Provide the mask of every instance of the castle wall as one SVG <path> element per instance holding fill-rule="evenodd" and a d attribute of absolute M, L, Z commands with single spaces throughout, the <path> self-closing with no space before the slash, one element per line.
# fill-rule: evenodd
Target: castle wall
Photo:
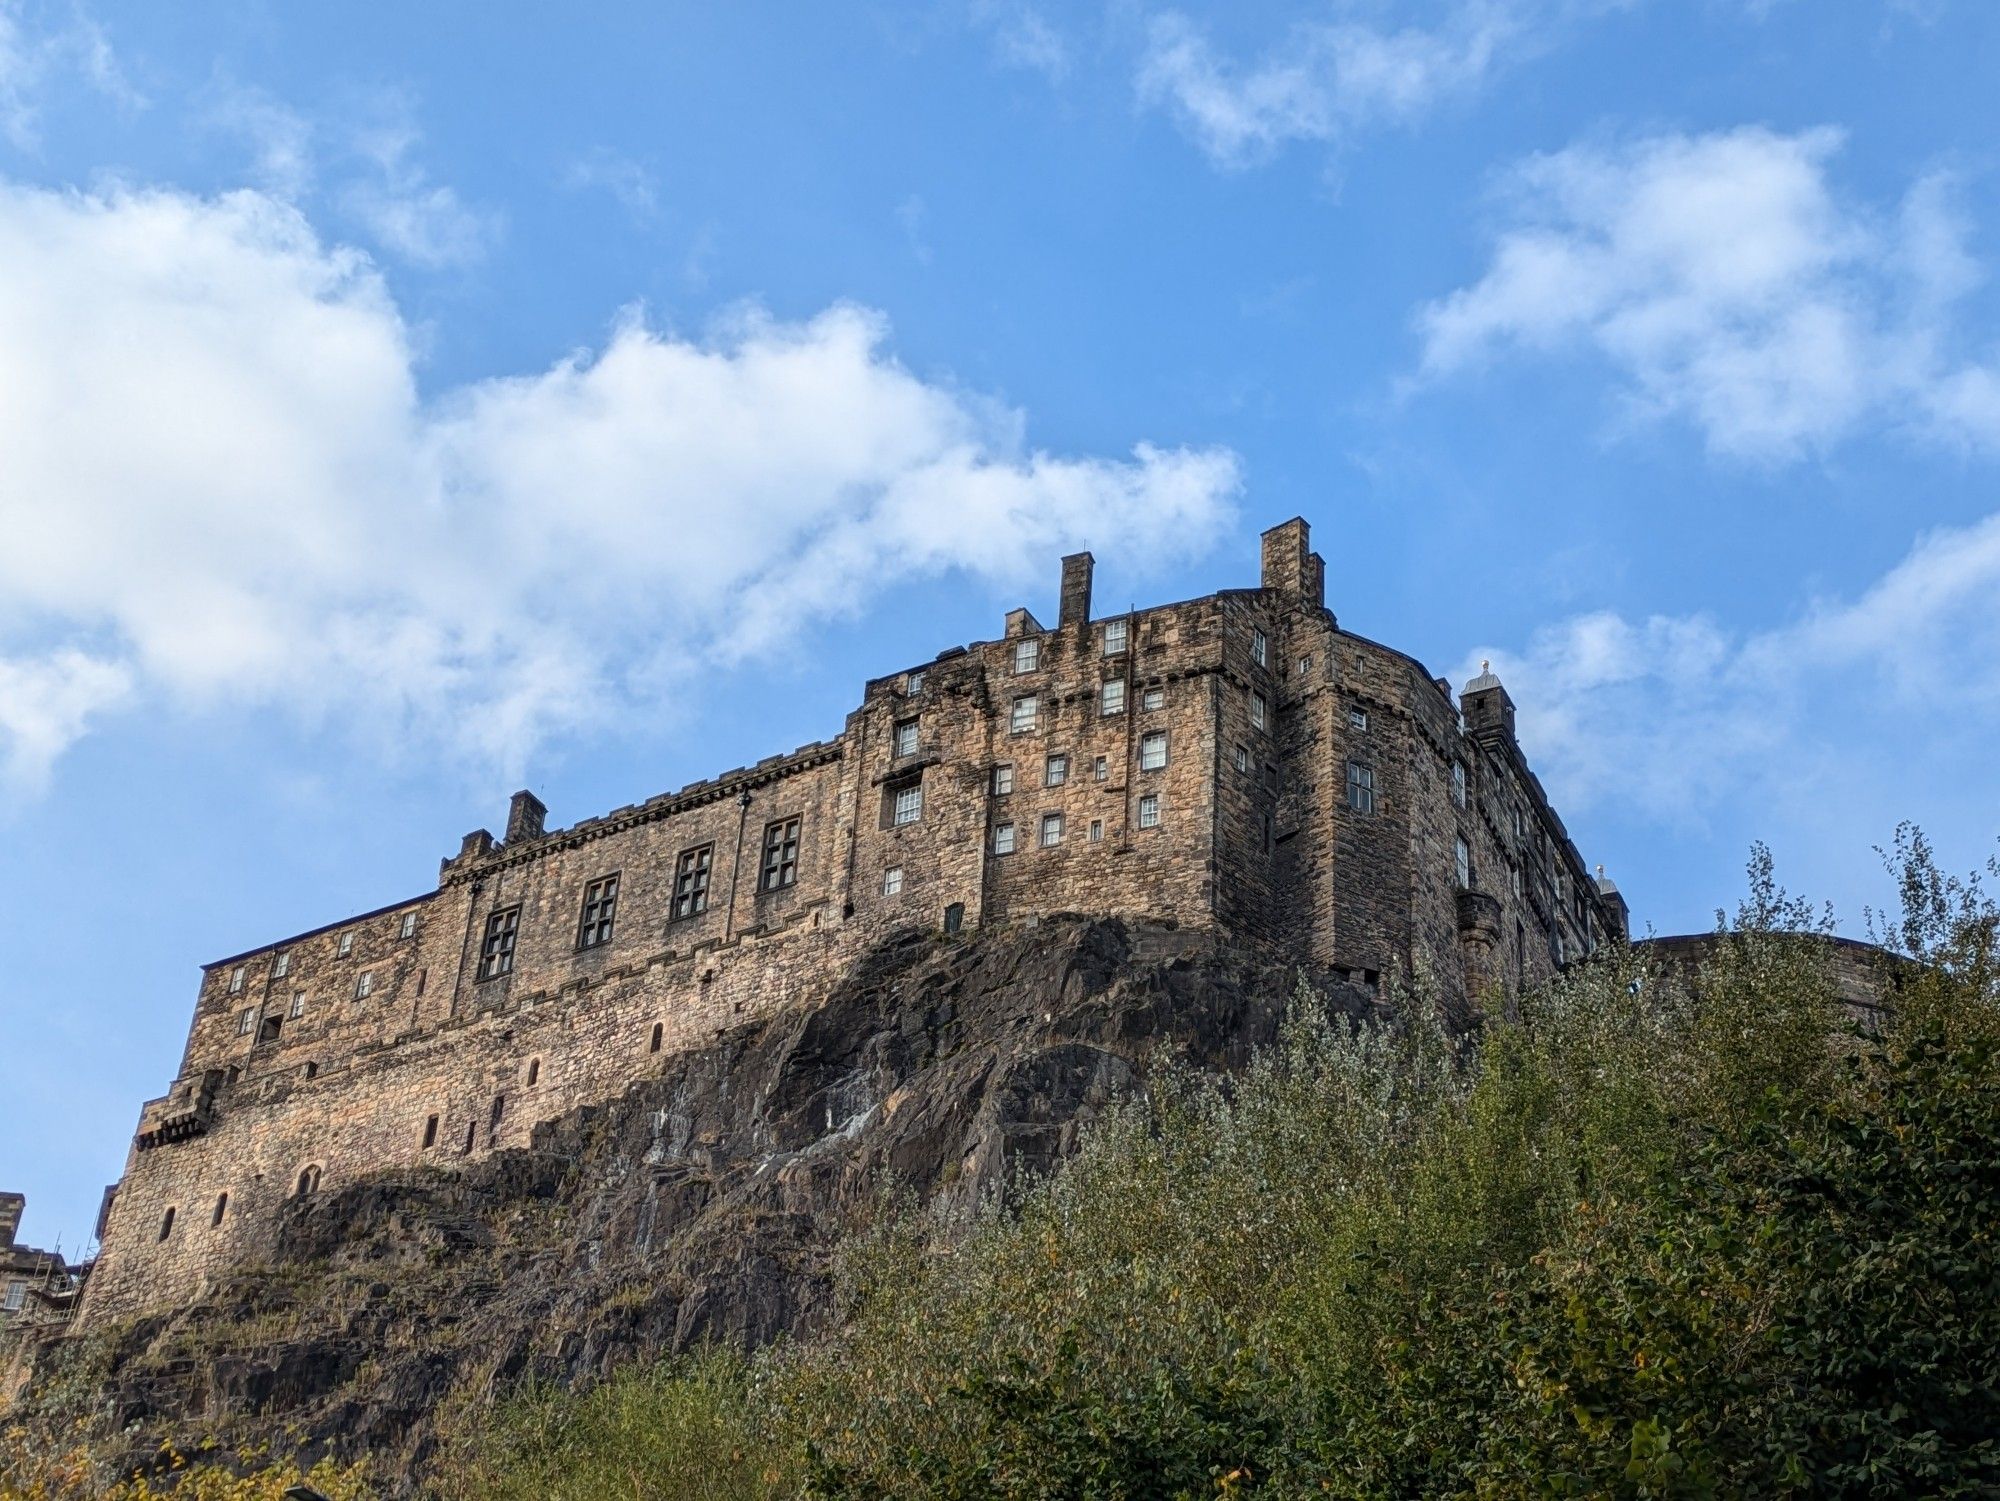
<path fill-rule="evenodd" d="M 1588 878 L 1513 737 L 1512 707 L 1494 679 L 1478 679 L 1458 707 L 1412 658 L 1340 630 L 1322 597 L 1324 569 L 1297 520 L 1266 533 L 1261 586 L 1092 620 L 1087 554 L 1064 560 L 1061 618 L 1053 629 L 1018 609 L 1002 635 L 869 683 L 838 737 L 566 828 L 546 830 L 540 801 L 518 793 L 502 843 L 477 830 L 441 868 L 436 891 L 206 967 L 180 1071 L 166 1094 L 145 1106 L 85 1302 L 89 1321 L 195 1296 L 204 1278 L 261 1250 L 285 1198 L 385 1168 L 448 1170 L 467 1157 L 526 1142 L 533 1124 L 608 1097 L 732 1026 L 811 1001 L 886 930 L 1007 922 L 1063 911 L 1141 915 L 1221 928 L 1362 984 L 1413 975 L 1460 1015 L 1623 929 L 1623 907 Z M 767 829 L 797 819 L 786 883 L 763 881 Z M 612 876 L 618 885 L 609 932 L 583 929 L 585 894 Z M 491 923 L 512 914 L 511 967 L 484 965 Z M 699 911 L 683 911 L 681 874 L 695 858 L 706 883 Z M 1349 806 L 1348 765 L 1372 775 L 1372 807 Z M 1061 839 L 1042 843 L 1045 816 L 1061 815 Z M 1456 873 L 1457 841 L 1468 849 L 1469 890 Z"/>

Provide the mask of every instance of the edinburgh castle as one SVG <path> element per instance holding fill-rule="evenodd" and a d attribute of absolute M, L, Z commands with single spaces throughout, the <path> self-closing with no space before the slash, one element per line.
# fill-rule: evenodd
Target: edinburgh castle
<path fill-rule="evenodd" d="M 1482 673 L 1458 695 L 1411 657 L 1341 629 L 1324 602 L 1324 567 L 1299 519 L 1264 533 L 1260 585 L 1117 615 L 1093 616 L 1091 555 L 1064 558 L 1055 624 L 1015 609 L 1001 634 L 872 681 L 835 737 L 565 828 L 548 828 L 538 799 L 517 793 L 501 840 L 477 830 L 441 866 L 436 888 L 373 912 L 219 960 L 205 967 L 182 1061 L 166 1093 L 144 1106 L 122 1180 L 109 1197 L 82 1318 L 92 1324 L 187 1300 L 211 1274 L 256 1257 L 286 1203 L 389 1166 L 452 1168 L 527 1141 L 536 1124 L 610 1098 L 744 1021 L 813 1002 L 884 933 L 1024 928 L 1061 913 L 1144 918 L 1220 933 L 1328 982 L 1377 991 L 1406 980 L 1464 1016 L 1627 934 L 1626 910 L 1614 887 L 1591 876 L 1515 742 L 1513 704 L 1496 677 Z"/>

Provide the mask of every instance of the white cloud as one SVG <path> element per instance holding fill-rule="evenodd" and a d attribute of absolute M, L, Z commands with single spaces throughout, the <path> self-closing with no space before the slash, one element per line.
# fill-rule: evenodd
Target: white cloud
<path fill-rule="evenodd" d="M 0 758 L 25 781 L 121 698 L 182 707 L 266 703 L 340 720 L 372 745 L 416 741 L 510 773 L 543 740 L 648 700 L 662 678 L 770 651 L 814 621 L 859 610 L 896 579 L 957 571 L 995 581 L 1031 577 L 1052 553 L 1089 543 L 1148 565 L 1205 548 L 1223 523 L 1239 481 L 1232 454 L 1139 446 L 1128 459 L 1059 458 L 1028 447 L 1019 414 L 914 375 L 888 355 L 882 317 L 844 304 L 794 324 L 748 310 L 699 338 L 666 334 L 628 316 L 603 346 L 542 371 L 419 397 L 408 329 L 369 259 L 321 241 L 298 211 L 260 192 L 201 199 L 173 192 L 58 193 L 0 184 L 0 412 L 0 659 L 8 663 Z"/>
<path fill-rule="evenodd" d="M 433 183 L 413 155 L 420 138 L 416 129 L 401 117 L 400 105 L 392 107 L 392 121 L 358 132 L 358 151 L 372 169 L 351 182 L 342 195 L 343 207 L 361 223 L 378 246 L 413 265 L 432 270 L 468 264 L 479 259 L 501 230 L 499 216 L 467 206 L 451 186 Z"/>
<path fill-rule="evenodd" d="M 1986 446 L 2000 441 L 2000 395 L 1993 370 L 1954 353 L 1952 312 L 1979 278 L 1951 199 L 1950 179 L 1935 175 L 1918 182 L 1897 210 L 1881 214 L 1841 196 L 1828 176 L 1842 137 L 1826 128 L 1789 134 L 1747 127 L 1702 135 L 1665 135 L 1620 146 L 1578 146 L 1529 160 L 1506 176 L 1504 223 L 1482 278 L 1420 310 L 1424 378 L 1438 381 L 1514 352 L 1548 356 L 1588 351 L 1618 374 L 1631 417 L 1688 420 L 1718 453 L 1775 461 L 1829 446 L 1871 420 L 1953 442 Z"/>
<path fill-rule="evenodd" d="M 1991 822 L 1990 785 L 1963 783 L 1948 767 L 1968 762 L 1990 769 L 1990 746 L 2000 723 L 2000 515 L 1923 537 L 1903 559 L 1855 598 L 1820 601 L 1791 620 L 1748 632 L 1734 632 L 1705 617 L 1653 617 L 1637 622 L 1608 611 L 1582 615 L 1540 631 L 1520 650 L 1482 647 L 1458 666 L 1460 681 L 1488 657 L 1516 700 L 1521 740 L 1564 812 L 1582 813 L 1614 804 L 1667 824 L 1700 826 L 1720 814 L 1737 827 L 1769 819 L 1834 831 L 1849 844 L 1882 838 L 1896 820 L 1963 795 Z"/>
<path fill-rule="evenodd" d="M 1059 83 L 1067 76 L 1073 63 L 1069 43 L 1038 7 L 1021 0 L 971 0 L 974 19 L 989 31 L 997 58 L 1005 64 L 1041 74 L 1048 82 Z"/>
<path fill-rule="evenodd" d="M 66 73 L 77 75 L 102 98 L 127 111 L 144 108 L 147 101 L 128 81 L 102 27 L 79 7 L 66 11 L 61 23 L 50 26 L 29 24 L 22 0 L 0 0 L 0 135 L 19 150 L 33 152 L 40 146 L 40 110 L 43 97 L 52 81 Z"/>
<path fill-rule="evenodd" d="M 607 148 L 598 148 L 571 164 L 564 178 L 565 187 L 606 191 L 636 221 L 647 224 L 659 218 L 658 190 L 652 173 L 639 163 Z"/>
<path fill-rule="evenodd" d="M 1474 92 L 1501 65 L 1538 49 L 1574 11 L 1602 7 L 1579 0 L 1458 0 L 1432 25 L 1391 26 L 1365 17 L 1366 6 L 1333 5 L 1329 19 L 1295 26 L 1282 43 L 1246 67 L 1220 57 L 1204 32 L 1178 11 L 1153 17 L 1137 75 L 1141 102 L 1168 109 L 1214 161 L 1227 167 L 1255 164 L 1291 142 L 1338 142 L 1367 127 L 1411 122 L 1445 101 Z"/>

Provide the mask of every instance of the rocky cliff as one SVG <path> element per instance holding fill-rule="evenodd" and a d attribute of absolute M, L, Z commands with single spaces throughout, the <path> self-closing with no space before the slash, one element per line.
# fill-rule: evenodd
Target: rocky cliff
<path fill-rule="evenodd" d="M 41 1392 L 86 1393 L 99 1432 L 123 1432 L 134 1455 L 212 1433 L 231 1445 L 267 1439 L 307 1457 L 373 1455 L 390 1475 L 417 1476 L 434 1450 L 439 1410 L 487 1401 L 529 1379 L 584 1383 L 618 1364 L 717 1340 L 753 1345 L 822 1327 L 831 1312 L 830 1258 L 839 1239 L 878 1213 L 888 1187 L 963 1211 L 1062 1158 L 1092 1115 L 1166 1056 L 1228 1070 L 1272 1037 L 1298 976 L 1267 957 L 1198 931 L 1077 917 L 956 940 L 914 931 L 893 935 L 828 988 L 824 1002 L 744 1027 L 700 1051 L 664 1058 L 660 1073 L 615 1100 L 538 1126 L 529 1148 L 499 1152 L 456 1173 L 389 1171 L 293 1203 L 263 1264 L 212 1286 L 190 1307 L 104 1332 L 47 1362 Z"/>

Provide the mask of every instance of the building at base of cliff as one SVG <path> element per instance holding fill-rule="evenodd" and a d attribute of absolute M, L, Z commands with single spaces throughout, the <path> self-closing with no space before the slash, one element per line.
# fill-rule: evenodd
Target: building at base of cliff
<path fill-rule="evenodd" d="M 502 838 L 478 830 L 442 863 L 434 890 L 206 966 L 181 1064 L 167 1093 L 144 1107 L 84 1307 L 92 1322 L 186 1299 L 207 1276 L 259 1252 L 285 1201 L 382 1168 L 452 1165 L 524 1141 L 536 1123 L 615 1095 L 673 1055 L 766 1013 L 814 1001 L 857 956 L 897 927 L 965 932 L 1060 911 L 1168 919 L 1270 947 L 1315 973 L 1376 987 L 1403 976 L 1462 1013 L 1626 935 L 1626 909 L 1612 886 L 1591 877 L 1521 753 L 1507 690 L 1485 673 L 1458 695 L 1409 656 L 1342 629 L 1323 601 L 1324 567 L 1299 519 L 1264 533 L 1259 585 L 1112 615 L 1093 614 L 1091 555 L 1063 559 L 1055 623 L 1015 609 L 999 635 L 871 681 L 837 736 L 565 828 L 549 828 L 539 800 L 517 793 Z"/>

